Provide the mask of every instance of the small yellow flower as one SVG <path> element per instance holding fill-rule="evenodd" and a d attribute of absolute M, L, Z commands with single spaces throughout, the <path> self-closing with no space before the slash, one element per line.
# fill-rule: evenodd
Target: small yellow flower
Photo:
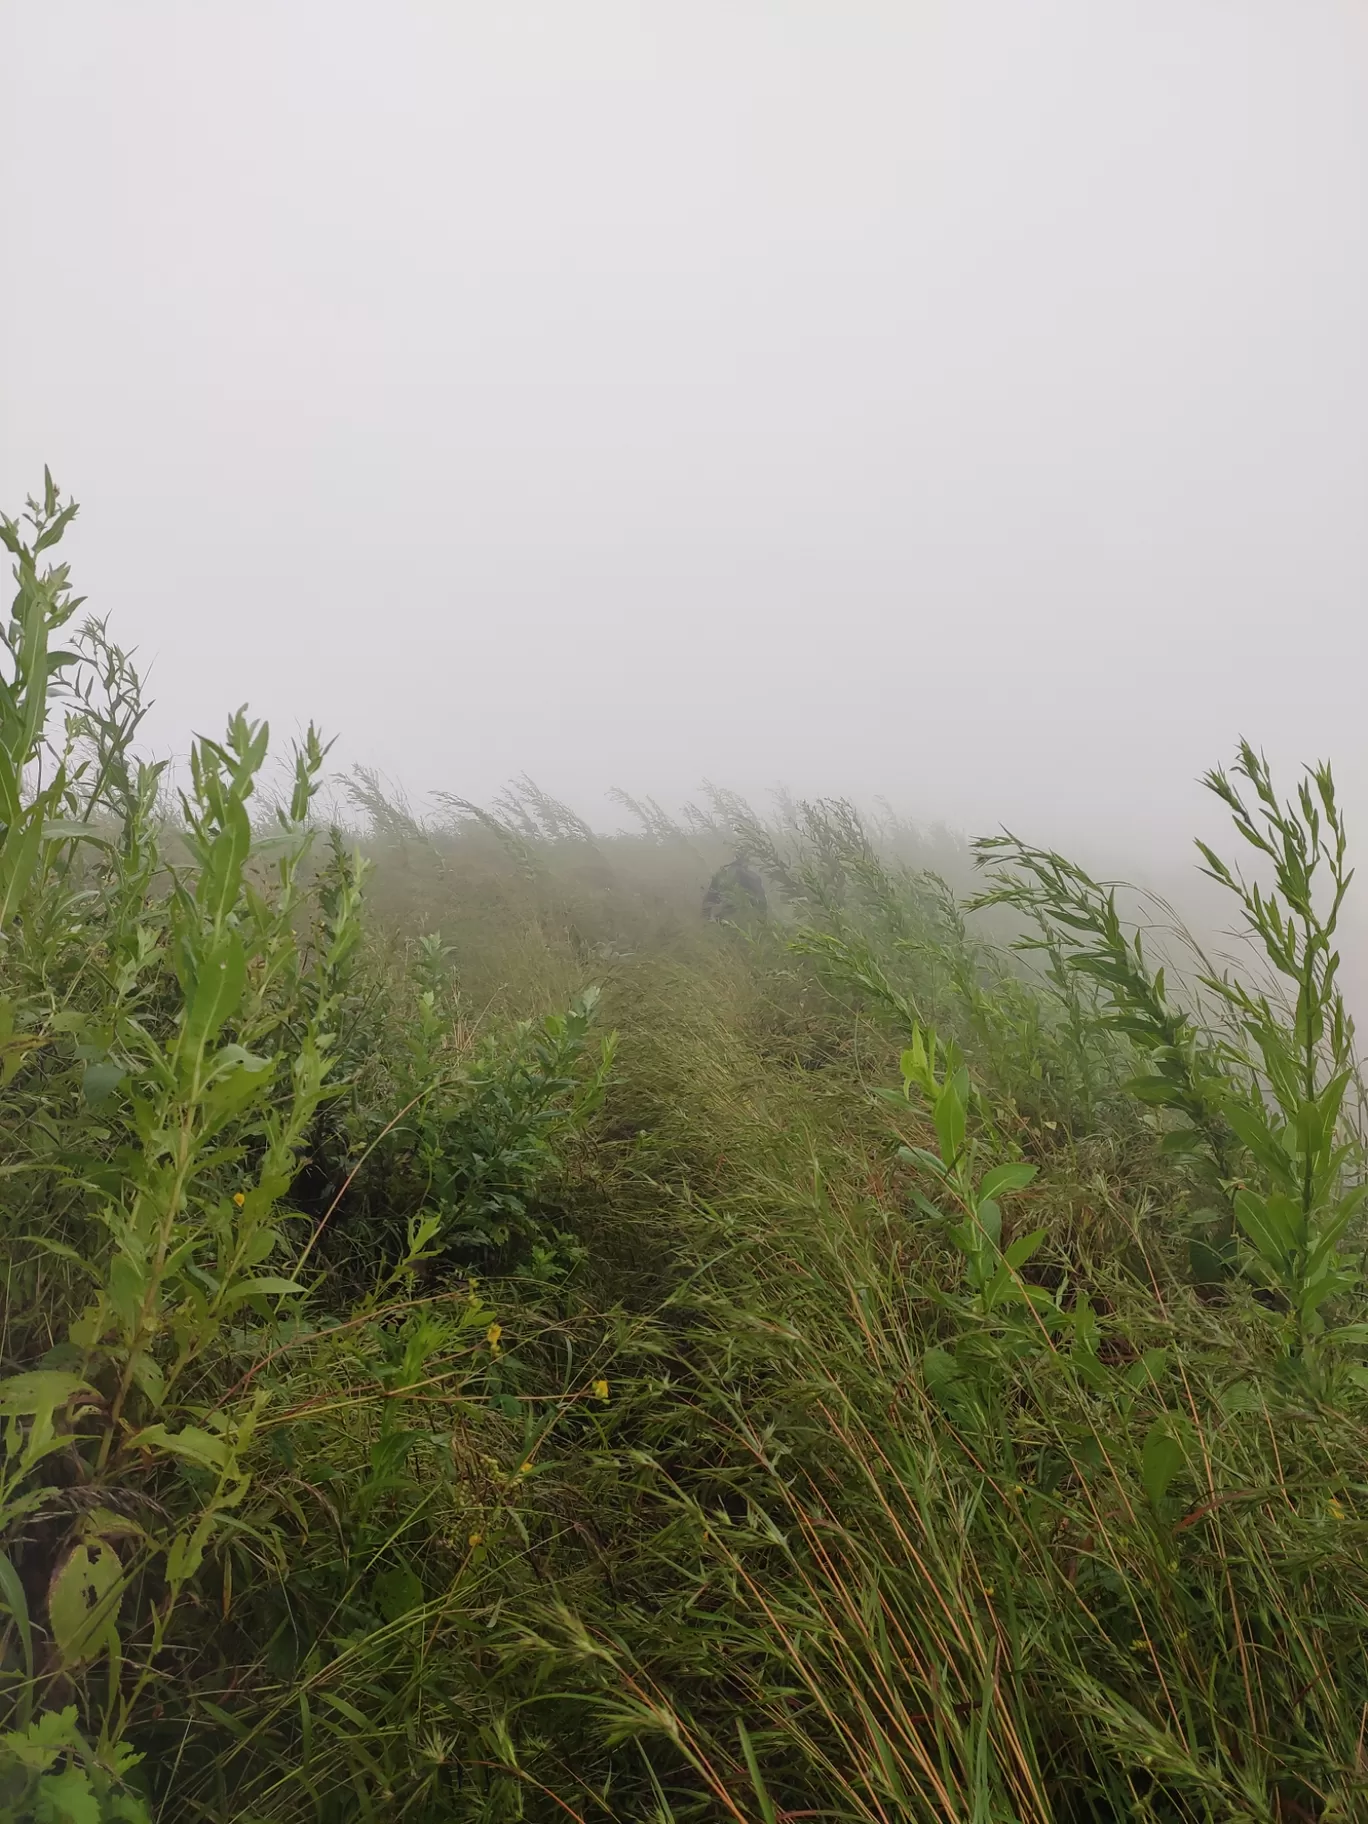
<path fill-rule="evenodd" d="M 478 1530 L 470 1532 L 469 1539 L 469 1544 L 471 1548 L 475 1548 L 482 1544 L 484 1539 L 483 1533 Z"/>
<path fill-rule="evenodd" d="M 1011 1491 L 1014 1495 L 1022 1495 L 1025 1491 L 1024 1484 L 1017 1482 L 1012 1484 Z"/>
<path fill-rule="evenodd" d="M 1328 1509 L 1331 1516 L 1337 1522 L 1343 1521 L 1346 1516 L 1346 1510 L 1339 1500 L 1333 1497 L 1328 1500 Z"/>
<path fill-rule="evenodd" d="M 607 1380 L 601 1378 L 595 1380 L 592 1385 L 592 1391 L 595 1398 L 601 1402 L 606 1403 L 609 1398 L 609 1384 Z"/>
<path fill-rule="evenodd" d="M 489 1325 L 486 1334 L 486 1341 L 497 1351 L 502 1334 L 502 1327 L 499 1323 L 495 1322 Z"/>
<path fill-rule="evenodd" d="M 991 1597 L 994 1594 L 995 1586 L 991 1584 L 984 1584 L 983 1589 L 985 1596 Z"/>
<path fill-rule="evenodd" d="M 239 1192 L 233 1195 L 232 1201 L 238 1208 L 242 1208 L 245 1204 L 245 1193 Z"/>

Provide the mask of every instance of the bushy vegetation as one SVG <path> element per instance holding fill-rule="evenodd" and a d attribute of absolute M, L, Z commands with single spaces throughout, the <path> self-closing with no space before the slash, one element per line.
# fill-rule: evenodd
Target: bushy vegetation
<path fill-rule="evenodd" d="M 635 832 L 605 838 L 525 780 L 489 808 L 451 799 L 425 821 L 368 774 L 351 778 L 350 837 L 318 815 L 327 749 L 312 731 L 274 774 L 266 730 L 241 712 L 195 748 L 183 792 L 136 752 L 144 701 L 133 662 L 80 606 L 52 553 L 73 513 L 52 487 L 1 528 L 19 588 L 0 657 L 0 1203 L 5 1281 L 0 1374 L 0 1819 L 15 1821 L 694 1820 L 1347 1820 L 1368 1815 L 1368 1521 L 1363 1092 L 1336 971 L 1348 852 L 1330 772 L 1317 769 L 1285 801 L 1253 748 L 1207 782 L 1230 811 L 1244 865 L 1202 850 L 1248 942 L 1239 971 L 1171 933 L 1164 959 L 1120 891 L 1013 836 L 962 849 L 836 804 L 784 805 L 767 821 L 721 790 L 680 817 L 621 795 Z M 703 920 L 708 879 L 738 853 L 765 878 L 770 915 Z"/>

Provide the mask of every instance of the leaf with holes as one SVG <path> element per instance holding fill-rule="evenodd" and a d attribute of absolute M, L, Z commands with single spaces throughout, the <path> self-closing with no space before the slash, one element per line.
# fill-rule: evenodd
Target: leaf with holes
<path fill-rule="evenodd" d="M 64 1371 L 40 1369 L 24 1372 L 0 1381 L 0 1413 L 18 1416 L 28 1416 L 46 1412 L 50 1414 L 76 1394 L 92 1391 L 80 1376 Z"/>
<path fill-rule="evenodd" d="M 90 1538 L 75 1545 L 55 1570 L 49 1589 L 48 1612 L 53 1635 L 64 1664 L 70 1668 L 96 1656 L 103 1647 L 116 1614 L 123 1569 L 117 1552 L 104 1539 Z"/>

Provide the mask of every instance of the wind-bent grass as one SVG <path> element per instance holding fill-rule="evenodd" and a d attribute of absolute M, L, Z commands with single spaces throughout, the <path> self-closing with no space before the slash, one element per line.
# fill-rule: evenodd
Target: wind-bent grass
<path fill-rule="evenodd" d="M 266 732 L 242 716 L 197 752 L 180 808 L 131 749 L 142 709 L 136 673 L 98 624 L 52 642 L 76 605 L 48 551 L 70 517 L 50 484 L 24 526 L 4 523 L 19 582 L 0 695 L 0 1229 L 6 1240 L 0 1383 L 0 1824 L 507 1819 L 961 1821 L 965 1824 L 1350 1820 L 1368 1813 L 1368 1328 L 1360 1279 L 1363 1120 L 1334 944 L 1347 852 L 1328 771 L 1283 804 L 1253 749 L 1210 781 L 1263 870 L 1257 889 L 1212 850 L 1204 861 L 1237 904 L 1274 984 L 1206 967 L 1166 980 L 1105 884 L 1015 838 L 985 847 L 998 926 L 968 912 L 965 850 L 836 804 L 783 804 L 769 820 L 720 789 L 679 816 L 619 794 L 638 832 L 606 838 L 527 780 L 484 808 L 450 797 L 427 822 L 364 774 L 350 795 L 364 853 L 315 827 L 322 744 L 306 741 L 280 804 L 260 813 Z M 772 916 L 707 925 L 699 911 L 712 872 L 739 853 L 765 872 Z"/>

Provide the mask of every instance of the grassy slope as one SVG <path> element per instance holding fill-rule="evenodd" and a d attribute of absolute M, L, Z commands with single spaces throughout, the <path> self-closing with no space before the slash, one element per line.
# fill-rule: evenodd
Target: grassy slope
<path fill-rule="evenodd" d="M 1288 1007 L 1215 979 L 1184 1012 L 1091 881 L 1018 844 L 1010 912 L 1050 938 L 1034 981 L 978 938 L 926 864 L 962 873 L 963 852 L 890 827 L 875 844 L 844 806 L 796 807 L 771 831 L 723 793 L 688 827 L 605 841 L 533 789 L 434 837 L 362 784 L 376 865 L 362 905 L 353 861 L 309 835 L 323 752 L 310 736 L 268 845 L 250 823 L 266 734 L 242 718 L 199 750 L 179 828 L 158 811 L 158 775 L 131 763 L 138 681 L 98 627 L 79 636 L 91 694 L 61 704 L 68 661 L 47 644 L 73 610 L 64 572 L 41 569 L 62 515 L 51 485 L 24 532 L 4 523 L 21 582 L 0 709 L 0 1224 L 6 1289 L 0 1339 L 0 1824 L 610 1818 L 1033 1821 L 1354 1819 L 1368 1813 L 1366 1327 L 1361 1284 L 1362 1114 L 1319 883 L 1344 877 L 1328 777 L 1283 814 L 1248 753 L 1236 771 L 1263 804 L 1250 822 L 1224 775 L 1212 780 L 1273 872 L 1281 899 L 1240 898 L 1291 993 Z M 743 928 L 704 925 L 699 897 L 738 835 L 765 868 L 777 916 Z"/>
<path fill-rule="evenodd" d="M 510 1678 L 548 1681 L 522 1715 L 527 1773 L 579 1810 L 633 1816 L 655 1803 L 708 1814 L 946 1818 L 1352 1816 L 1364 1789 L 1359 1744 L 1365 1679 L 1356 1618 L 1366 1590 L 1354 1516 L 1364 1434 L 1355 1412 L 1311 1410 L 1272 1374 L 1265 1323 L 1246 1292 L 1203 1297 L 1187 1282 L 1171 1230 L 1184 1191 L 1132 1104 L 1094 1088 L 1083 1113 L 1048 1042 L 1009 999 L 966 1008 L 926 957 L 904 966 L 907 989 L 959 1022 L 1002 1126 L 1041 1167 L 1008 1230 L 1046 1229 L 1032 1272 L 1088 1322 L 1034 1351 L 1016 1342 L 981 1385 L 928 1389 L 924 1350 L 957 1332 L 955 1255 L 911 1207 L 912 1174 L 892 1142 L 928 1138 L 926 1119 L 877 1106 L 869 1090 L 897 1080 L 895 1020 L 791 951 L 781 935 L 699 930 L 686 893 L 642 888 L 643 855 L 628 849 L 583 900 L 559 876 L 535 921 L 558 948 L 583 927 L 612 951 L 610 878 L 632 909 L 606 974 L 605 1014 L 623 1031 L 617 1081 L 592 1140 L 576 1151 L 560 1191 L 591 1255 L 548 1330 L 526 1313 L 528 1375 L 572 1349 L 611 1385 L 610 1401 L 539 1446 L 539 1527 L 514 1556 L 535 1583 L 501 1612 Z"/>

